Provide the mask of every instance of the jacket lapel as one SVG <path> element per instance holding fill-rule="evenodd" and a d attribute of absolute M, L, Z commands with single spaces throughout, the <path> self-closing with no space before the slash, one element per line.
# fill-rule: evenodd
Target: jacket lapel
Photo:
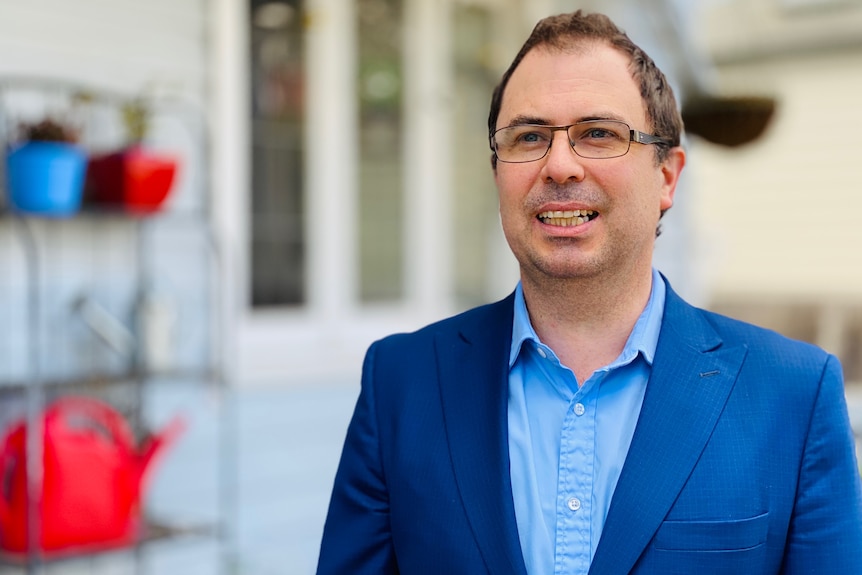
<path fill-rule="evenodd" d="M 692 471 L 710 436 L 729 395 L 746 354 L 745 346 L 731 347 L 724 344 L 699 311 L 682 301 L 668 286 L 664 317 L 652 371 L 639 418 L 628 454 L 612 499 L 603 532 L 590 570 L 591 574 L 628 574 L 660 525 Z"/>
<path fill-rule="evenodd" d="M 508 359 L 511 342 L 513 300 L 511 296 L 501 302 L 482 308 L 461 324 L 458 337 L 453 338 L 451 333 L 441 334 L 436 338 L 445 429 L 447 433 L 456 481 L 474 536 L 490 573 L 526 574 L 517 531 L 509 467 L 507 417 L 508 385 Z"/>

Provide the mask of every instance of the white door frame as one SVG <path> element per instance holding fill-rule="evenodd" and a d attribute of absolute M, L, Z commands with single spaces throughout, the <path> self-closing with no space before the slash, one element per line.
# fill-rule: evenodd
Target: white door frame
<path fill-rule="evenodd" d="M 307 303 L 303 308 L 268 311 L 252 310 L 248 303 L 250 146 L 248 45 L 249 12 L 247 0 L 213 0 L 212 85 L 212 175 L 215 219 L 224 255 L 220 278 L 224 295 L 224 359 L 233 381 L 240 383 L 289 383 L 358 376 L 364 351 L 372 340 L 390 332 L 411 329 L 445 313 L 451 304 L 451 251 L 449 245 L 449 163 L 436 142 L 448 140 L 449 112 L 445 94 L 449 73 L 447 53 L 448 3 L 437 0 L 415 0 L 405 3 L 406 132 L 405 166 L 406 296 L 400 304 L 373 309 L 360 308 L 357 302 L 357 150 L 344 142 L 357 142 L 357 104 L 354 98 L 356 34 L 354 0 L 307 0 L 307 74 L 306 173 L 308 270 Z M 422 132 L 422 140 L 410 136 Z"/>

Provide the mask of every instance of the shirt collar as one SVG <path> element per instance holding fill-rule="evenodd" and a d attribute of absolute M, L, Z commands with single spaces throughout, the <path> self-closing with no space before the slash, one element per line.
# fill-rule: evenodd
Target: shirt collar
<path fill-rule="evenodd" d="M 613 365 L 631 362 L 637 354 L 641 353 L 648 364 L 652 365 L 660 331 L 663 315 L 666 292 L 666 286 L 660 274 L 653 267 L 651 292 L 647 304 L 636 322 L 622 352 Z M 522 285 L 518 282 L 515 292 L 512 343 L 510 351 L 509 364 L 510 369 L 517 359 L 525 342 L 529 340 L 537 344 L 541 343 L 531 324 L 524 297 Z"/>

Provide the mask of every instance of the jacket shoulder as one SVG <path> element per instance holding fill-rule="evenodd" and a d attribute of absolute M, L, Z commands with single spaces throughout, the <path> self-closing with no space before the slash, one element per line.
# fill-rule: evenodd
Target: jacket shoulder
<path fill-rule="evenodd" d="M 385 349 L 420 346 L 426 345 L 439 336 L 448 337 L 460 337 L 469 338 L 473 333 L 497 334 L 497 330 L 507 327 L 511 331 L 514 301 L 514 293 L 496 302 L 472 308 L 453 316 L 432 323 L 412 332 L 398 333 L 389 335 L 373 343 L 371 348 L 385 348 Z"/>
<path fill-rule="evenodd" d="M 789 353 L 814 356 L 823 359 L 828 355 L 823 349 L 811 343 L 791 338 L 771 329 L 750 323 L 728 316 L 707 310 L 700 309 L 699 311 L 713 328 L 728 341 L 735 341 L 747 344 L 750 348 L 759 349 L 785 350 Z"/>
<path fill-rule="evenodd" d="M 830 360 L 837 361 L 833 356 L 814 344 L 790 338 L 771 329 L 759 326 L 725 315 L 693 306 L 668 289 L 662 330 L 668 329 L 674 332 L 672 340 L 676 343 L 682 343 L 703 351 L 729 346 L 740 346 L 747 349 L 748 360 L 784 373 L 800 370 L 809 374 L 813 370 L 819 374 Z"/>

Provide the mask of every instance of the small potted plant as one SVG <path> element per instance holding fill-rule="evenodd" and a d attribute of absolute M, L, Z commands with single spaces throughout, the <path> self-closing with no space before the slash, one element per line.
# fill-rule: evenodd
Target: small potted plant
<path fill-rule="evenodd" d="M 6 162 L 7 189 L 10 208 L 18 212 L 53 217 L 70 216 L 78 211 L 81 205 L 87 162 L 86 152 L 77 145 L 78 131 L 49 116 L 33 123 L 24 123 L 19 126 L 17 141 L 7 153 Z"/>
<path fill-rule="evenodd" d="M 87 200 L 97 205 L 116 207 L 132 213 L 143 215 L 158 211 L 171 191 L 177 171 L 178 161 L 174 156 L 149 150 L 143 143 L 148 133 L 150 117 L 150 109 L 143 97 L 126 102 L 121 108 L 122 118 L 126 132 L 127 143 L 122 149 L 90 158 L 87 180 Z"/>

